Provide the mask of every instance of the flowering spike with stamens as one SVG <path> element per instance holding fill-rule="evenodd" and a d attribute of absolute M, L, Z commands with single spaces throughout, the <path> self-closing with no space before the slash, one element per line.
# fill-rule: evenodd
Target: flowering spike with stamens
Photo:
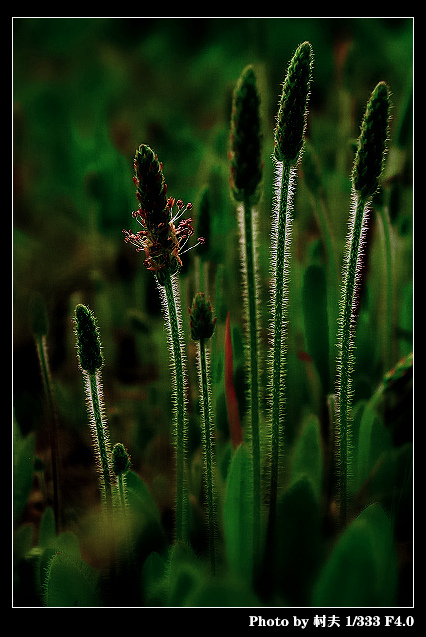
<path fill-rule="evenodd" d="M 135 155 L 134 167 L 135 171 L 134 180 L 139 207 L 132 215 L 142 227 L 140 231 L 124 230 L 125 242 L 134 244 L 138 252 L 145 252 L 144 266 L 155 274 L 162 303 L 167 330 L 172 369 L 174 432 L 176 456 L 176 504 L 175 537 L 176 541 L 186 541 L 188 512 L 188 502 L 186 484 L 187 409 L 186 402 L 186 363 L 185 359 L 179 285 L 176 275 L 182 265 L 181 255 L 192 248 L 185 246 L 194 234 L 193 219 L 184 217 L 192 208 L 191 202 L 185 206 L 183 200 L 166 197 L 167 187 L 163 173 L 163 167 L 153 150 L 149 146 L 141 145 Z M 193 247 L 204 241 L 201 237 Z"/>
<path fill-rule="evenodd" d="M 135 174 L 133 178 L 136 188 L 136 193 L 139 204 L 139 208 L 132 213 L 132 217 L 142 226 L 142 230 L 135 232 L 131 230 L 123 230 L 125 237 L 125 242 L 132 243 L 138 252 L 145 251 L 144 265 L 148 270 L 158 273 L 165 270 L 170 275 L 175 274 L 182 265 L 181 256 L 185 251 L 181 251 L 194 232 L 191 218 L 183 219 L 184 215 L 194 207 L 189 203 L 185 206 L 181 199 L 176 200 L 171 197 L 166 198 L 167 186 L 163 173 L 163 167 L 156 155 L 148 145 L 141 145 L 136 153 L 134 163 Z M 164 271 L 157 279 L 164 280 Z M 201 237 L 193 247 L 203 242 Z M 178 210 L 174 215 L 175 202 Z"/>

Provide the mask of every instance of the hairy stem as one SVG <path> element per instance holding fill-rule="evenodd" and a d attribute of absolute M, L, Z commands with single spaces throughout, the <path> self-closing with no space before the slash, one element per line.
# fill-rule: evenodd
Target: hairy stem
<path fill-rule="evenodd" d="M 272 448 L 270 486 L 270 500 L 268 534 L 268 542 L 272 537 L 275 521 L 277 497 L 279 464 L 282 451 L 283 437 L 283 417 L 284 367 L 285 363 L 284 356 L 286 344 L 286 335 L 287 277 L 287 262 L 290 240 L 290 222 L 288 205 L 290 192 L 291 165 L 285 160 L 282 164 L 282 172 L 279 185 L 278 208 L 275 214 L 274 242 L 272 248 L 272 263 L 274 282 L 273 294 L 272 343 L 271 417 L 272 437 L 271 442 Z"/>
<path fill-rule="evenodd" d="M 100 383 L 99 372 L 93 373 L 84 373 L 87 377 L 87 386 L 89 407 L 92 416 L 99 460 L 99 468 L 101 479 L 101 486 L 102 500 L 108 511 L 112 511 L 112 485 L 109 459 L 110 455 L 109 450 L 109 443 L 104 422 L 100 392 Z"/>
<path fill-rule="evenodd" d="M 259 566 L 260 561 L 261 541 L 260 537 L 261 525 L 261 469 L 259 423 L 259 366 L 258 343 L 258 320 L 257 297 L 255 251 L 254 228 L 253 212 L 247 198 L 246 198 L 243 205 L 242 235 L 244 268 L 246 293 L 247 293 L 246 306 L 247 341 L 249 353 L 248 361 L 250 406 L 251 437 L 253 456 L 253 563 L 255 571 Z"/>
<path fill-rule="evenodd" d="M 200 383 L 201 387 L 203 434 L 206 476 L 206 494 L 208 521 L 210 561 L 212 573 L 215 573 L 216 567 L 216 532 L 215 513 L 214 490 L 213 459 L 213 434 L 210 405 L 210 395 L 207 364 L 207 356 L 205 339 L 200 339 L 199 345 L 200 374 L 201 378 Z"/>
<path fill-rule="evenodd" d="M 351 409 L 354 338 L 356 325 L 355 306 L 357 288 L 362 262 L 361 253 L 362 237 L 365 227 L 366 211 L 366 202 L 358 193 L 354 200 L 354 206 L 351 217 L 347 245 L 347 259 L 345 267 L 342 290 L 339 324 L 339 352 L 337 386 L 338 406 L 337 415 L 338 423 L 338 442 L 339 500 L 340 524 L 344 526 L 347 520 L 349 492 L 350 462 L 351 458 L 350 449 L 350 417 Z"/>
<path fill-rule="evenodd" d="M 173 362 L 174 380 L 175 439 L 176 449 L 176 531 L 176 541 L 186 541 L 186 526 L 187 522 L 186 505 L 186 491 L 185 487 L 186 479 L 185 473 L 186 451 L 186 437 L 185 392 L 185 376 L 182 349 L 180 321 L 180 303 L 173 284 L 172 278 L 169 274 L 164 281 L 164 287 L 168 321 L 169 340 Z"/>

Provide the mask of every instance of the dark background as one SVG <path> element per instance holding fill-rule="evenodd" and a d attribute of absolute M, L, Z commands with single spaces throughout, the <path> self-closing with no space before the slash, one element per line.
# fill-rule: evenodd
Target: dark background
<path fill-rule="evenodd" d="M 356 138 L 369 95 L 378 81 L 385 80 L 391 88 L 393 102 L 391 136 L 393 147 L 412 88 L 413 20 L 408 18 L 17 18 L 13 19 L 13 412 L 22 433 L 36 432 L 37 455 L 49 462 L 43 389 L 28 311 L 35 292 L 43 296 L 49 317 L 48 349 L 60 427 L 65 480 L 64 498 L 69 525 L 98 501 L 81 374 L 77 365 L 72 319 L 76 302 L 86 303 L 96 313 L 106 362 L 103 372 L 105 401 L 112 442 L 122 441 L 128 446 L 134 468 L 146 479 L 162 512 L 170 508 L 170 381 L 167 347 L 158 297 L 151 273 L 143 268 L 141 258 L 123 240 L 122 229 L 133 227 L 131 213 L 137 206 L 132 178 L 134 150 L 142 143 L 150 144 L 162 162 L 170 196 L 193 202 L 195 221 L 203 189 L 208 186 L 211 198 L 211 226 L 208 257 L 213 273 L 222 265 L 224 300 L 217 308 L 218 334 L 215 346 L 219 351 L 227 311 L 233 323 L 236 370 L 241 362 L 241 308 L 236 208 L 229 195 L 227 153 L 232 90 L 246 64 L 255 65 L 262 102 L 264 172 L 263 196 L 259 206 L 260 264 L 263 298 L 268 299 L 269 234 L 273 193 L 272 138 L 278 102 L 288 62 L 299 43 L 310 40 L 315 56 L 307 136 L 319 159 L 333 234 L 340 256 L 343 248 L 350 202 L 350 175 Z M 393 344 L 392 364 L 410 348 L 411 244 L 412 240 L 411 123 L 393 158 L 409 151 L 398 180 L 397 203 L 392 211 L 396 253 L 397 316 L 401 318 L 399 337 Z M 385 369 L 375 336 L 381 320 L 372 303 L 364 313 L 365 338 L 360 340 L 357 397 L 369 397 Z M 295 290 L 301 284 L 298 275 L 308 262 L 319 233 L 303 182 L 298 189 L 294 246 Z M 302 327 L 294 330 L 289 355 L 294 357 L 294 373 L 289 382 L 291 410 L 296 424 L 311 404 Z M 195 250 L 187 256 L 181 278 L 185 305 L 197 286 L 192 274 L 200 264 Z M 217 390 L 217 426 L 225 440 L 228 434 L 222 392 Z M 37 488 L 26 512 L 28 520 L 37 520 L 44 506 Z M 372 251 L 370 299 L 382 288 Z M 200 437 L 195 423 L 192 430 L 191 452 L 195 458 Z M 297 295 L 293 297 L 295 325 L 300 321 Z M 196 394 L 195 371 L 190 371 L 193 390 Z M 240 391 L 240 408 L 244 415 L 244 396 Z M 189 343 L 190 370 L 194 353 Z"/>

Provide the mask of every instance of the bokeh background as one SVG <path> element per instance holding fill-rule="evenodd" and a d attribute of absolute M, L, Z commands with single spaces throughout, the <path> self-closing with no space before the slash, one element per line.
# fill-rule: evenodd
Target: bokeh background
<path fill-rule="evenodd" d="M 319 162 L 336 251 L 341 259 L 350 203 L 350 177 L 355 143 L 367 100 L 376 83 L 384 79 L 391 87 L 393 104 L 388 178 L 394 187 L 391 214 L 397 248 L 394 277 L 397 296 L 395 315 L 399 330 L 388 362 L 393 363 L 410 350 L 412 207 L 411 122 L 403 119 L 412 95 L 413 27 L 412 18 L 363 18 L 14 18 L 13 23 L 13 388 L 14 416 L 23 434 L 35 431 L 37 455 L 47 463 L 47 491 L 49 495 L 49 457 L 43 388 L 29 315 L 30 302 L 36 293 L 43 297 L 49 317 L 48 348 L 60 429 L 64 480 L 62 497 L 68 526 L 74 528 L 97 501 L 98 495 L 82 380 L 77 364 L 72 316 L 77 302 L 88 304 L 98 319 L 105 361 L 103 373 L 105 401 L 112 442 L 122 441 L 130 450 L 133 468 L 146 480 L 165 519 L 171 510 L 170 383 L 168 355 L 159 300 L 152 275 L 143 268 L 141 257 L 123 241 L 122 229 L 133 227 L 131 213 L 137 206 L 132 179 L 134 150 L 143 142 L 151 146 L 163 163 L 169 195 L 194 203 L 194 221 L 206 188 L 211 206 L 207 253 L 188 252 L 181 277 L 184 310 L 195 292 L 200 271 L 208 261 L 207 291 L 216 301 L 218 285 L 222 293 L 215 309 L 219 322 L 213 351 L 221 352 L 226 315 L 229 311 L 233 328 L 236 384 L 243 382 L 242 320 L 237 222 L 234 203 L 230 197 L 227 153 L 232 91 L 245 65 L 255 65 L 262 105 L 264 184 L 259 210 L 259 253 L 263 318 L 267 321 L 269 237 L 273 190 L 272 150 L 275 115 L 288 62 L 299 42 L 310 40 L 315 57 L 307 138 Z M 300 273 L 312 257 L 321 236 L 306 186 L 301 178 L 295 207 L 293 305 L 295 325 L 300 325 Z M 369 288 L 371 304 L 363 315 L 364 337 L 360 344 L 356 397 L 369 396 L 385 368 L 379 342 L 381 314 L 375 312 L 375 293 L 383 288 L 380 276 Z M 290 421 L 297 424 L 315 402 L 302 328 L 294 329 L 290 346 L 289 405 Z M 220 369 L 213 368 L 217 430 L 224 439 L 229 435 Z M 36 483 L 23 519 L 36 522 L 46 505 L 40 484 Z M 190 449 L 193 474 L 200 473 L 197 410 L 193 405 Z M 188 343 L 191 392 L 195 398 L 197 390 L 192 345 Z M 380 251 L 372 251 L 372 269 L 380 268 Z M 240 409 L 244 417 L 244 393 L 240 392 Z M 94 564 L 95 540 L 88 551 Z"/>

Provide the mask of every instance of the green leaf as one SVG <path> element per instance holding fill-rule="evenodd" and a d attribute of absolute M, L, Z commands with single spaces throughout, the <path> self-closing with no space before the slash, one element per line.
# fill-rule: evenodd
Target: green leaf
<path fill-rule="evenodd" d="M 401 333 L 399 345 L 399 358 L 408 355 L 413 349 L 413 282 L 404 285 L 401 294 L 401 308 L 398 320 L 398 324 L 399 332 Z"/>
<path fill-rule="evenodd" d="M 241 444 L 236 451 L 230 463 L 226 488 L 224 507 L 224 528 L 226 556 L 230 570 L 251 579 L 253 566 L 252 559 L 252 510 L 253 492 L 250 461 L 245 445 Z"/>
<path fill-rule="evenodd" d="M 350 525 L 340 538 L 323 568 L 315 586 L 312 605 L 322 607 L 364 606 L 368 607 L 392 605 L 395 596 L 397 579 L 396 555 L 394 549 L 391 523 L 380 505 L 372 504 L 363 511 Z"/>
<path fill-rule="evenodd" d="M 24 559 L 29 552 L 30 552 L 33 539 L 34 529 L 33 524 L 27 524 L 19 527 L 14 534 L 13 539 L 13 553 L 15 565 L 19 563 L 19 561 Z"/>
<path fill-rule="evenodd" d="M 160 514 L 153 498 L 144 481 L 133 471 L 129 471 L 125 477 L 127 499 L 130 512 L 143 518 L 145 522 L 154 522 L 161 525 Z"/>
<path fill-rule="evenodd" d="M 310 482 L 317 500 L 321 495 L 323 464 L 319 420 L 317 416 L 311 415 L 303 427 L 301 434 L 294 447 L 293 460 L 291 478 L 291 484 L 295 483 L 305 475 Z"/>
<path fill-rule="evenodd" d="M 18 523 L 20 517 L 24 509 L 31 491 L 33 481 L 34 467 L 34 459 L 35 439 L 33 433 L 23 437 L 20 432 L 18 425 L 14 422 L 13 461 L 13 514 L 14 522 Z"/>
<path fill-rule="evenodd" d="M 362 409 L 362 414 L 359 423 L 357 451 L 356 449 L 357 459 L 356 468 L 353 466 L 355 473 L 354 480 L 356 489 L 360 488 L 362 484 L 367 478 L 381 456 L 390 449 L 392 448 L 391 434 L 375 411 L 373 403 L 367 402 Z"/>
<path fill-rule="evenodd" d="M 214 578 L 202 582 L 194 591 L 188 600 L 188 604 L 192 607 L 255 607 L 260 606 L 260 602 L 253 593 L 247 586 L 247 583 L 240 580 L 220 579 L 212 579 Z"/>
<path fill-rule="evenodd" d="M 77 537 L 72 531 L 66 531 L 57 535 L 55 529 L 55 523 L 53 509 L 49 506 L 45 511 L 41 519 L 38 544 L 41 549 L 51 549 L 65 553 L 70 557 L 80 559 L 81 556 L 79 542 Z"/>
<path fill-rule="evenodd" d="M 304 475 L 299 480 L 289 487 L 279 499 L 277 504 L 276 539 L 274 548 L 272 569 L 276 583 L 284 596 L 291 604 L 302 605 L 307 603 L 310 592 L 318 566 L 318 557 L 320 553 L 320 520 L 318 499 L 310 479 Z"/>
<path fill-rule="evenodd" d="M 54 547 L 56 534 L 55 531 L 55 525 L 53 509 L 51 507 L 47 507 L 41 519 L 40 525 L 39 538 L 39 546 L 44 548 L 45 547 Z"/>
<path fill-rule="evenodd" d="M 175 607 L 190 606 L 189 597 L 200 586 L 206 575 L 201 563 L 197 559 L 191 548 L 183 542 L 177 542 L 171 548 L 170 552 L 168 576 L 168 588 L 167 605 Z"/>
<path fill-rule="evenodd" d="M 46 606 L 51 607 L 96 607 L 101 606 L 99 592 L 97 587 L 98 581 L 98 574 L 95 570 L 82 560 L 77 560 L 61 553 L 56 553 L 52 558 L 48 566 L 45 587 L 44 601 Z"/>
<path fill-rule="evenodd" d="M 147 606 L 162 606 L 166 595 L 167 584 L 166 581 L 166 565 L 163 559 L 156 551 L 152 551 L 148 556 L 144 563 L 141 574 L 142 598 Z"/>
<path fill-rule="evenodd" d="M 411 442 L 397 448 L 387 451 L 383 456 L 380 464 L 371 479 L 369 497 L 380 501 L 385 510 L 392 511 L 395 521 L 395 533 L 412 536 L 413 514 L 413 447 Z"/>

